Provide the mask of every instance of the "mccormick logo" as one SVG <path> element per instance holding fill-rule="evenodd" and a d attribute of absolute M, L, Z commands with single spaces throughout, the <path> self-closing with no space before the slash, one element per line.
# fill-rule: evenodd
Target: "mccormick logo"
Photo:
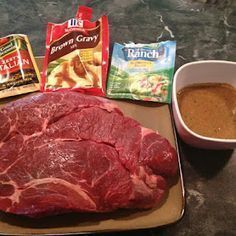
<path fill-rule="evenodd" d="M 79 27 L 83 27 L 83 22 L 84 21 L 80 20 L 74 18 L 69 20 L 68 21 L 68 28 Z"/>
<path fill-rule="evenodd" d="M 165 50 L 164 46 L 160 46 L 158 49 L 154 49 L 146 47 L 141 48 L 133 47 L 135 48 L 129 47 L 124 47 L 123 50 L 124 56 L 126 61 L 133 60 L 143 60 L 154 61 L 159 59 L 165 54 Z"/>

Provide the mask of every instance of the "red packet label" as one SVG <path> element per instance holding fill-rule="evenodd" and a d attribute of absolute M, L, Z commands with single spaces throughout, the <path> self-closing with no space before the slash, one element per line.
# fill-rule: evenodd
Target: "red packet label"
<path fill-rule="evenodd" d="M 107 73 L 109 48 L 108 21 L 106 16 L 103 16 L 95 22 L 91 22 L 90 20 L 92 16 L 92 9 L 87 7 L 81 6 L 78 10 L 76 17 L 69 20 L 61 24 L 48 23 L 46 43 L 46 52 L 44 64 L 43 77 L 41 87 L 41 91 L 53 91 L 63 89 L 71 89 L 90 94 L 104 96 L 106 88 L 106 81 Z"/>
<path fill-rule="evenodd" d="M 39 90 L 39 77 L 40 77 L 36 63 L 35 63 L 29 41 L 26 35 L 18 35 L 14 34 L 0 39 L 0 98 L 31 92 Z"/>

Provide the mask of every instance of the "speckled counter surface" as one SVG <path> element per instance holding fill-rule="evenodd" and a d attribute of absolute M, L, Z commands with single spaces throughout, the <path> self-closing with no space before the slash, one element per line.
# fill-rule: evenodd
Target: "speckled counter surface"
<path fill-rule="evenodd" d="M 139 0 L 74 1 L 59 1 L 53 0 L 43 1 L 21 0 L 0 0 L 0 37 L 12 33 L 24 33 L 28 35 L 35 55 L 44 55 L 46 25 L 47 21 L 56 22 L 62 22 L 75 15 L 78 4 L 88 5 L 94 8 L 95 17 L 105 12 L 109 17 L 111 36 L 111 46 L 114 41 L 119 42 L 126 42 L 130 41 L 144 43 L 154 42 L 158 40 L 172 39 L 177 41 L 176 69 L 187 62 L 205 59 L 218 59 L 236 61 L 236 0 L 155 0 L 157 1 Z M 186 207 L 184 216 L 180 221 L 174 224 L 156 229 L 117 233 L 111 235 L 206 235 L 236 235 L 236 151 L 231 150 L 221 151 L 214 151 L 195 149 L 179 141 L 186 193 Z"/>

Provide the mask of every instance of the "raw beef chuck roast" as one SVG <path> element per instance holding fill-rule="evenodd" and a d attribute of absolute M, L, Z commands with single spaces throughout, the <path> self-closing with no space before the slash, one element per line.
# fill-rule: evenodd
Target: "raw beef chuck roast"
<path fill-rule="evenodd" d="M 29 96 L 8 104 L 0 110 L 0 210 L 6 212 L 34 217 L 38 217 L 69 212 L 106 212 L 121 208 L 140 208 L 144 209 L 153 207 L 161 201 L 167 190 L 167 180 L 176 174 L 178 164 L 175 150 L 166 139 L 151 130 L 144 128 L 136 121 L 123 115 L 119 108 L 110 102 L 104 99 L 85 95 L 74 92 L 60 92 L 58 93 L 46 93 Z"/>

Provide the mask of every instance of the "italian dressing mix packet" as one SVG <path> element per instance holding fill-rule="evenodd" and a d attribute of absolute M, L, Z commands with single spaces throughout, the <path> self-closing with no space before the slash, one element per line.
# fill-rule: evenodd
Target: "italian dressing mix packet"
<path fill-rule="evenodd" d="M 176 41 L 164 41 L 164 42 L 145 44 L 136 44 L 132 43 L 123 45 L 116 43 L 114 45 L 107 87 L 107 96 L 111 98 L 121 98 L 139 100 L 152 101 L 166 103 L 170 103 L 171 99 L 172 80 L 174 69 L 175 59 Z"/>
<path fill-rule="evenodd" d="M 39 85 L 40 76 L 33 54 L 30 43 L 27 36 L 23 34 L 13 34 L 2 38 L 0 38 L 0 98 L 8 97 L 31 92 L 39 90 L 40 86 Z"/>
<path fill-rule="evenodd" d="M 98 20 L 94 22 L 90 21 L 92 17 L 92 9 L 84 6 L 80 6 L 75 18 L 73 18 L 61 24 L 48 23 L 46 42 L 46 51 L 41 89 L 43 91 L 53 91 L 61 89 L 70 89 L 94 95 L 105 96 L 108 63 L 109 49 L 109 42 L 108 21 L 107 16 L 103 16 Z"/>

